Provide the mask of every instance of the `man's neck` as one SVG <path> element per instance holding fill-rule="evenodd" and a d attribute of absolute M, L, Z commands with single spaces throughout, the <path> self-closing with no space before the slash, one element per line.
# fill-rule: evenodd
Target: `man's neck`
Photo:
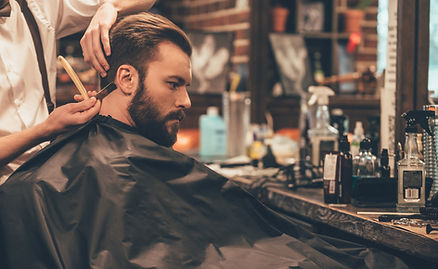
<path fill-rule="evenodd" d="M 105 116 L 111 116 L 112 118 L 122 122 L 130 126 L 135 126 L 129 114 L 128 109 L 131 99 L 122 94 L 121 91 L 116 89 L 102 100 L 101 108 L 99 114 Z"/>

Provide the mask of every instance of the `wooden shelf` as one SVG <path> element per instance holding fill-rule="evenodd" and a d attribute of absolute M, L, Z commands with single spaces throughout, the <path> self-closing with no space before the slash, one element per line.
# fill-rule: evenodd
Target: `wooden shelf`
<path fill-rule="evenodd" d="M 273 0 L 267 1 L 251 0 L 251 41 L 249 79 L 248 87 L 251 92 L 252 100 L 252 108 L 251 113 L 252 121 L 259 123 L 266 122 L 266 112 L 270 113 L 274 122 L 274 131 L 283 128 L 297 128 L 300 111 L 300 101 L 298 97 L 289 96 L 271 97 L 271 90 L 281 78 L 276 67 L 275 58 L 269 43 L 269 36 L 271 29 L 269 25 L 270 13 L 265 10 L 272 8 L 278 1 Z M 341 10 L 338 1 L 323 1 L 324 6 L 323 27 L 317 31 L 302 31 L 300 25 L 303 12 L 309 2 L 304 0 L 295 0 L 293 1 L 279 1 L 290 10 L 288 21 L 285 34 L 297 34 L 302 36 L 305 41 L 312 73 L 314 63 L 313 58 L 319 53 L 321 57 L 320 61 L 323 72 L 326 77 L 339 74 L 340 50 L 344 48 L 351 34 L 341 31 L 339 18 Z M 358 121 L 363 121 L 365 129 L 369 118 L 378 116 L 380 111 L 380 97 L 360 95 L 338 95 L 330 99 L 329 109 L 340 108 L 349 119 L 350 129 Z M 335 91 L 339 91 L 337 84 L 331 86 Z M 342 70 L 343 74 L 350 70 Z M 260 40 L 267 40 L 261 43 Z"/>
<path fill-rule="evenodd" d="M 299 34 L 305 38 L 312 39 L 343 39 L 348 40 L 350 35 L 349 33 L 344 33 L 326 32 L 304 32 L 302 33 L 297 33 Z"/>
<path fill-rule="evenodd" d="M 356 121 L 362 121 L 365 128 L 368 128 L 369 117 L 378 116 L 380 109 L 380 98 L 372 95 L 338 95 L 329 98 L 329 110 L 338 109 L 342 109 L 343 113 L 348 117 L 350 124 L 350 128 L 353 128 Z M 300 113 L 300 98 L 291 96 L 284 97 L 276 97 L 268 98 L 266 108 L 273 118 L 274 122 L 274 131 L 283 128 L 298 128 L 298 121 Z"/>
<path fill-rule="evenodd" d="M 371 107 L 375 108 L 380 107 L 380 97 L 373 95 L 365 95 L 355 94 L 353 95 L 342 94 L 338 95 L 329 97 L 329 102 L 330 106 L 348 106 Z M 269 103 L 277 105 L 292 105 L 299 104 L 299 96 L 281 96 L 279 97 L 273 97 L 269 99 Z"/>
<path fill-rule="evenodd" d="M 330 106 L 337 107 L 350 107 L 359 109 L 363 108 L 372 109 L 380 109 L 380 99 L 378 96 L 370 95 L 361 95 L 358 94 L 354 95 L 339 95 L 333 96 L 329 98 L 329 102 Z"/>
<path fill-rule="evenodd" d="M 350 120 L 351 124 L 358 120 L 363 121 L 366 127 L 367 116 L 378 115 L 380 108 L 380 101 L 379 97 L 371 95 L 338 95 L 329 98 L 329 109 L 340 108 L 344 113 Z M 265 110 L 271 114 L 274 120 L 274 129 L 277 130 L 283 128 L 298 128 L 298 119 L 300 112 L 300 99 L 296 96 L 282 96 L 280 97 L 274 97 L 266 98 L 266 106 Z M 198 121 L 200 116 L 206 113 L 207 106 L 217 106 L 221 112 L 222 108 L 222 95 L 218 94 L 210 94 L 206 95 L 200 94 L 190 94 L 192 105 L 191 109 L 187 110 L 186 118 L 182 123 L 182 128 L 198 128 Z"/>

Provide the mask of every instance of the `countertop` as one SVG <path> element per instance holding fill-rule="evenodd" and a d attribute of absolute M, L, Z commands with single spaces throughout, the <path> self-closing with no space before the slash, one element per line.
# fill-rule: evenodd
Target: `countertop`
<path fill-rule="evenodd" d="M 390 248 L 400 252 L 409 254 L 434 263 L 438 263 L 438 231 L 434 231 L 427 235 L 425 227 L 414 227 L 402 225 L 396 225 L 389 222 L 378 222 L 378 216 L 387 212 L 395 212 L 394 208 L 357 208 L 350 204 L 346 205 L 332 205 L 323 203 L 323 192 L 322 188 L 300 188 L 295 190 L 291 190 L 285 187 L 266 187 L 261 190 L 258 189 L 256 196 L 263 202 L 269 206 L 280 209 L 285 212 L 293 215 L 297 215 L 307 220 L 328 225 L 339 230 Z M 244 187 L 249 187 L 253 180 L 240 176 L 230 178 Z M 383 212 L 375 214 L 368 214 L 371 212 Z"/>

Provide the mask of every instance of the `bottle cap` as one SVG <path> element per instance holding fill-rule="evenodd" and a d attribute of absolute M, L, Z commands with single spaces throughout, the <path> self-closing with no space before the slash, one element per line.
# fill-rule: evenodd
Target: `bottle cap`
<path fill-rule="evenodd" d="M 218 108 L 214 106 L 210 106 L 208 107 L 207 108 L 207 115 L 215 116 L 218 115 Z"/>
<path fill-rule="evenodd" d="M 420 125 L 429 135 L 433 135 L 429 127 L 428 119 L 434 116 L 434 111 L 416 110 L 412 110 L 402 114 L 401 117 L 406 120 L 406 125 L 405 132 L 408 133 L 417 133 L 417 124 L 421 124 Z"/>
<path fill-rule="evenodd" d="M 368 138 L 363 139 L 360 143 L 360 149 L 367 150 L 371 148 L 371 140 Z"/>
<path fill-rule="evenodd" d="M 354 133 L 355 135 L 360 136 L 364 135 L 364 132 L 363 125 L 361 121 L 357 121 L 355 124 Z"/>
<path fill-rule="evenodd" d="M 319 105 L 328 105 L 329 101 L 329 96 L 335 95 L 333 90 L 326 86 L 309 86 L 309 92 L 313 94 L 312 95 L 308 103 L 310 105 L 314 105 L 317 101 Z"/>

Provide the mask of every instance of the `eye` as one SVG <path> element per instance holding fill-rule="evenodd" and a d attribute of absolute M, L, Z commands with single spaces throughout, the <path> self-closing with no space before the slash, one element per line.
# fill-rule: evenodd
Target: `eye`
<path fill-rule="evenodd" d="M 170 87 L 170 88 L 175 89 L 177 89 L 179 85 L 179 83 L 177 82 L 169 81 L 167 82 Z"/>

